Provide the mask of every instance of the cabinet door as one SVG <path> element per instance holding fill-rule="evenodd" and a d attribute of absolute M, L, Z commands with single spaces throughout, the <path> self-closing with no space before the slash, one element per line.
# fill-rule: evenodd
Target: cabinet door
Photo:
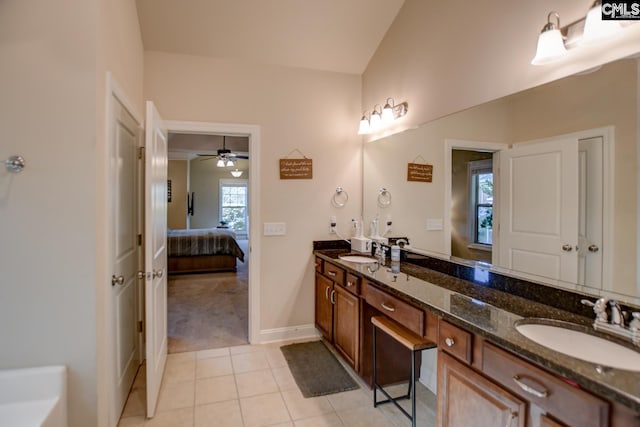
<path fill-rule="evenodd" d="M 315 323 L 317 327 L 328 341 L 332 341 L 333 337 L 333 307 L 331 301 L 331 295 L 333 291 L 333 282 L 329 279 L 320 274 L 316 273 L 315 308 Z"/>
<path fill-rule="evenodd" d="M 526 415 L 526 404 L 511 393 L 503 389 L 470 368 L 464 365 L 442 351 L 438 351 L 438 402 L 437 423 L 438 427 L 494 427 L 498 426 L 517 427 L 524 427 Z"/>
<path fill-rule="evenodd" d="M 336 348 L 353 368 L 357 371 L 358 352 L 359 344 L 359 299 L 339 285 L 334 285 L 335 294 L 334 299 L 334 344 Z"/>

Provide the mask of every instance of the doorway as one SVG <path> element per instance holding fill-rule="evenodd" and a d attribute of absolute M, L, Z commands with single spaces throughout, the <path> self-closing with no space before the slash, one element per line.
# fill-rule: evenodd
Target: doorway
<path fill-rule="evenodd" d="M 168 354 L 205 350 L 248 344 L 248 283 L 249 243 L 249 190 L 250 164 L 248 135 L 170 132 L 168 175 L 171 191 L 168 200 L 168 247 L 169 267 L 167 312 Z"/>

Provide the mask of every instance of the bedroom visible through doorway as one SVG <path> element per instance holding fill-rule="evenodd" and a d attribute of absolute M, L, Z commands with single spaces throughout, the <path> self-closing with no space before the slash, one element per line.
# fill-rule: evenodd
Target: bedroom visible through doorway
<path fill-rule="evenodd" d="M 169 132 L 169 178 L 171 191 L 168 203 L 168 308 L 168 353 L 176 353 L 240 345 L 249 343 L 248 307 L 249 267 L 249 137 L 240 135 Z"/>

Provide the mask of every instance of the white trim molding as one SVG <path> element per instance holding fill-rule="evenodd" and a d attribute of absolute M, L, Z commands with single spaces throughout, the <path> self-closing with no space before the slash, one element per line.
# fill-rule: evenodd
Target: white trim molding
<path fill-rule="evenodd" d="M 259 343 L 266 343 L 293 340 L 308 340 L 320 338 L 321 335 L 313 323 L 303 325 L 261 330 L 259 334 Z"/>

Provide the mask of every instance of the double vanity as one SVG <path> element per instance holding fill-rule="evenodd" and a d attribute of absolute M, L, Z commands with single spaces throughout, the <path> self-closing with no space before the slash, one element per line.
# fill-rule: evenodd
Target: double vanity
<path fill-rule="evenodd" d="M 438 426 L 564 426 L 595 427 L 640 425 L 640 351 L 621 339 L 593 331 L 594 311 L 580 301 L 585 297 L 575 293 L 497 274 L 487 270 L 404 251 L 400 263 L 381 265 L 374 260 L 346 258 L 350 250 L 335 242 L 314 242 L 316 326 L 348 364 L 371 385 L 372 359 L 372 316 L 384 315 L 412 331 L 438 344 L 437 416 Z M 410 376 L 410 353 L 395 341 L 378 336 L 379 383 L 390 384 L 407 380 Z"/>

